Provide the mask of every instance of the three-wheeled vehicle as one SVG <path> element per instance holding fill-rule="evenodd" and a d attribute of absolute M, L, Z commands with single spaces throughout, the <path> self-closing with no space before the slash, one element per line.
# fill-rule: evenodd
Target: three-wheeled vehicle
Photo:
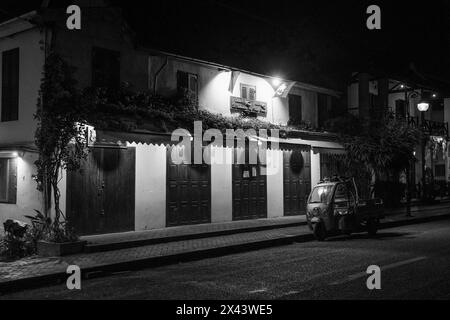
<path fill-rule="evenodd" d="M 359 199 L 357 186 L 353 178 L 334 177 L 322 181 L 313 188 L 308 198 L 307 205 L 307 219 L 308 225 L 317 240 L 322 241 L 330 235 L 347 234 L 366 231 L 372 236 L 376 234 L 378 229 L 379 220 L 384 218 L 384 211 L 382 199 L 373 199 L 363 200 Z"/>

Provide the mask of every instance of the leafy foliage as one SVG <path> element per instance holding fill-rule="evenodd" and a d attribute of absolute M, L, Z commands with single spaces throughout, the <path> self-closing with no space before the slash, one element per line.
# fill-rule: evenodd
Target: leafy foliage
<path fill-rule="evenodd" d="M 90 110 L 87 121 L 99 129 L 109 129 L 130 131 L 137 128 L 169 132 L 180 127 L 192 131 L 194 121 L 202 121 L 204 130 L 211 129 L 223 130 L 228 129 L 259 129 L 310 130 L 315 130 L 312 125 L 306 122 L 296 123 L 291 123 L 287 126 L 276 125 L 253 117 L 247 117 L 243 115 L 233 116 L 225 116 L 207 111 L 198 107 L 196 100 L 186 94 L 178 95 L 172 98 L 167 98 L 148 92 L 134 92 L 129 85 L 124 84 L 117 92 L 111 92 L 105 88 L 88 88 L 84 90 L 82 97 L 82 104 L 86 110 Z"/>
<path fill-rule="evenodd" d="M 326 130 L 332 132 L 339 133 L 344 136 L 352 136 L 361 134 L 363 129 L 359 118 L 349 113 L 335 118 L 330 119 L 325 122 L 324 126 Z"/>
<path fill-rule="evenodd" d="M 388 173 L 394 171 L 399 171 L 408 167 L 410 162 L 415 160 L 413 153 L 415 147 L 419 141 L 419 134 L 418 130 L 409 126 L 405 123 L 391 118 L 384 118 L 379 124 L 370 128 L 361 135 L 354 136 L 344 135 L 344 145 L 347 152 L 347 159 L 351 162 L 364 164 L 367 169 L 373 170 L 378 174 Z"/>
<path fill-rule="evenodd" d="M 416 160 L 413 153 L 415 146 L 419 143 L 420 134 L 418 130 L 409 126 L 405 122 L 389 116 L 374 119 L 369 123 L 362 123 L 359 118 L 352 115 L 346 115 L 330 120 L 325 124 L 328 130 L 338 133 L 346 151 L 338 160 L 343 174 L 355 177 L 363 195 L 369 197 L 375 194 L 382 197 L 388 205 L 396 201 L 388 201 L 395 192 L 395 197 L 398 201 L 403 190 L 398 181 L 398 173 L 408 168 L 410 162 Z M 385 193 L 386 186 L 389 186 L 390 193 Z"/>
<path fill-rule="evenodd" d="M 86 126 L 85 113 L 83 107 L 80 103 L 80 95 L 75 86 L 76 82 L 72 76 L 73 70 L 59 55 L 51 53 L 46 59 L 44 70 L 44 76 L 41 83 L 37 112 L 35 116 L 38 125 L 35 134 L 35 143 L 39 150 L 39 158 L 36 162 L 38 187 L 43 191 L 45 200 L 47 214 L 50 195 L 53 191 L 55 217 L 52 226 L 54 234 L 65 234 L 65 225 L 60 222 L 64 216 L 59 205 L 60 192 L 58 186 L 61 169 L 74 170 L 79 168 L 81 160 L 87 156 L 86 139 Z"/>

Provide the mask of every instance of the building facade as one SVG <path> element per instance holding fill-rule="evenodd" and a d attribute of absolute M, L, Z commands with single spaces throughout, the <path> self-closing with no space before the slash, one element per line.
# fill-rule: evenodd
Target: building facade
<path fill-rule="evenodd" d="M 424 191 L 423 185 L 425 176 L 425 184 L 430 183 L 434 184 L 435 196 L 448 196 L 448 186 L 450 182 L 450 162 L 449 158 L 450 152 L 449 146 L 450 100 L 447 93 L 432 83 L 423 84 L 419 81 L 410 79 L 378 77 L 365 73 L 355 73 L 352 81 L 348 88 L 348 111 L 359 116 L 371 117 L 378 112 L 386 113 L 395 118 L 405 122 L 421 131 L 422 137 L 414 152 L 416 160 L 411 166 L 411 182 L 413 186 L 413 197 L 422 198 Z M 422 106 L 427 106 L 424 110 Z"/>
<path fill-rule="evenodd" d="M 244 116 L 283 126 L 305 123 L 312 127 L 320 127 L 333 110 L 333 106 L 340 97 L 340 92 L 299 82 L 254 73 L 215 63 L 154 50 L 136 42 L 119 10 L 108 8 L 83 8 L 83 26 L 81 30 L 69 30 L 65 27 L 66 15 L 62 10 L 49 9 L 4 22 L 0 26 L 1 81 L 0 162 L 0 220 L 11 218 L 20 220 L 42 206 L 42 198 L 34 180 L 36 169 L 33 162 L 39 157 L 34 144 L 35 121 L 34 117 L 46 53 L 56 52 L 75 68 L 75 77 L 80 88 L 95 86 L 117 87 L 125 81 L 136 91 L 150 91 L 163 96 L 171 97 L 181 89 L 189 91 L 196 99 L 199 109 L 227 117 Z M 249 148 L 220 146 L 208 148 L 210 163 L 195 164 L 174 162 L 172 154 L 178 152 L 177 142 L 170 140 L 170 134 L 145 130 L 126 132 L 91 129 L 90 153 L 81 170 L 76 172 L 63 172 L 60 184 L 62 209 L 79 234 L 93 234 L 151 229 L 193 224 L 280 217 L 304 214 L 306 198 L 312 186 L 320 180 L 324 170 L 321 159 L 329 154 L 342 153 L 342 147 L 331 134 L 297 130 L 295 135 L 281 137 L 272 141 L 281 147 L 266 149 L 255 164 L 237 161 L 245 158 Z M 218 154 L 227 161 L 213 161 Z"/>

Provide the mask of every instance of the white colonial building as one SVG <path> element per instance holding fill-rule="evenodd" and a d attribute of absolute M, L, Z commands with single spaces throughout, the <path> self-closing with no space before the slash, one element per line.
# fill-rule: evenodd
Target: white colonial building
<path fill-rule="evenodd" d="M 281 125 L 300 121 L 319 128 L 328 117 L 340 96 L 339 92 L 296 81 L 258 74 L 215 63 L 154 50 L 133 42 L 126 25 L 119 12 L 109 8 L 83 8 L 83 28 L 79 30 L 66 30 L 64 9 L 48 9 L 34 12 L 0 24 L 1 83 L 0 154 L 0 222 L 10 218 L 24 220 L 24 216 L 42 207 L 40 192 L 36 190 L 34 162 L 38 156 L 34 141 L 35 122 L 34 118 L 45 57 L 51 48 L 77 69 L 75 75 L 80 88 L 99 85 L 113 85 L 123 81 L 131 83 L 136 90 L 149 90 L 165 96 L 172 96 L 182 87 L 196 96 L 199 108 L 228 117 L 244 114 L 268 122 Z M 266 161 L 253 164 L 239 164 L 230 160 L 244 157 L 245 148 L 218 146 L 230 161 L 226 163 L 198 164 L 175 163 L 170 155 L 176 144 L 168 133 L 143 130 L 128 132 L 97 130 L 93 128 L 91 150 L 88 159 L 80 172 L 63 172 L 61 183 L 61 208 L 80 234 L 92 234 L 151 229 L 190 224 L 223 222 L 235 220 L 280 217 L 305 213 L 305 200 L 312 186 L 320 180 L 328 163 L 324 160 L 328 154 L 343 153 L 342 148 L 331 134 L 298 130 L 274 140 L 280 147 L 267 150 Z"/>

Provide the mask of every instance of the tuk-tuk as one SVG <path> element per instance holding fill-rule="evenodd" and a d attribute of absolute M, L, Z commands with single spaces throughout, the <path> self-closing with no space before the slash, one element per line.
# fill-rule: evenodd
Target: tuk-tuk
<path fill-rule="evenodd" d="M 360 200 L 358 196 L 358 191 L 354 179 L 350 179 L 338 177 L 334 177 L 322 181 L 313 188 L 307 200 L 307 224 L 317 240 L 322 241 L 331 235 L 345 234 L 349 235 L 352 233 L 366 231 L 372 236 L 377 233 L 380 218 L 384 218 L 384 212 L 383 203 L 381 199 Z"/>

